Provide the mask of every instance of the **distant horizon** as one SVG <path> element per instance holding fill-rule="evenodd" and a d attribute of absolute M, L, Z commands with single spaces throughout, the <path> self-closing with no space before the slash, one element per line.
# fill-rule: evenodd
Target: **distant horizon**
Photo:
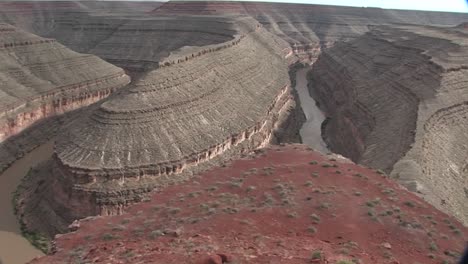
<path fill-rule="evenodd" d="M 433 0 L 288 0 L 241 0 L 237 1 L 233 0 L 211 0 L 214 2 L 268 2 L 279 3 L 302 4 L 307 4 L 322 5 L 335 6 L 375 8 L 390 9 L 403 10 L 424 11 L 445 12 L 468 13 L 468 0 L 447 0 L 443 1 Z M 170 0 L 175 2 L 180 1 L 188 1 L 186 2 L 194 1 L 196 2 L 204 0 Z M 156 1 L 154 0 L 128 0 L 131 1 Z M 122 2 L 127 0 L 118 0 Z M 161 1 L 165 3 L 170 1 Z M 103 0 L 106 1 L 113 1 L 111 0 Z"/>
<path fill-rule="evenodd" d="M 433 0 L 242 0 L 238 1 L 228 0 L 210 0 L 214 2 L 220 1 L 221 2 L 266 2 L 279 3 L 302 4 L 327 5 L 330 6 L 339 6 L 365 8 L 376 8 L 402 10 L 425 11 L 443 12 L 468 13 L 468 0 L 447 0 L 443 1 Z M 129 2 L 170 2 L 167 0 L 82 0 L 80 1 L 106 1 Z M 18 2 L 50 1 L 62 1 L 79 2 L 80 0 L 19 0 Z M 194 1 L 198 2 L 204 0 L 170 0 L 175 2 L 180 1 Z M 6 1 L 0 0 L 2 2 L 15 2 L 13 1 Z"/>

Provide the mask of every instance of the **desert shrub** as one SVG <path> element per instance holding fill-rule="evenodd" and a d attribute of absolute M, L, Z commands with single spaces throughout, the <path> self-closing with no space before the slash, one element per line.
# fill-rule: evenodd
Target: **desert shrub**
<path fill-rule="evenodd" d="M 313 252 L 312 253 L 311 259 L 314 260 L 318 260 L 322 259 L 322 251 L 318 250 Z"/>
<path fill-rule="evenodd" d="M 313 226 L 309 226 L 307 229 L 309 232 L 313 234 L 317 232 L 317 228 Z"/>
<path fill-rule="evenodd" d="M 109 233 L 107 233 L 102 236 L 102 240 L 107 241 L 113 240 L 117 238 L 118 237 L 114 235 Z"/>

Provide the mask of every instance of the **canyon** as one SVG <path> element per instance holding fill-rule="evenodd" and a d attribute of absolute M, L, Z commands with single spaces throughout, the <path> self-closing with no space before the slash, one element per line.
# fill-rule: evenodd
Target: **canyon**
<path fill-rule="evenodd" d="M 0 63 L 0 77 L 6 85 L 0 87 L 0 100 L 3 113 L 0 117 L 0 171 L 6 170 L 17 159 L 53 138 L 53 154 L 28 172 L 20 184 L 14 201 L 22 230 L 52 241 L 41 248 L 56 256 L 35 260 L 40 263 L 64 263 L 71 245 L 56 234 L 66 233 L 89 221 L 102 227 L 101 219 L 117 219 L 145 203 L 154 204 L 154 195 L 203 178 L 207 171 L 219 167 L 227 171 L 235 160 L 254 157 L 273 145 L 303 143 L 323 153 L 334 152 L 328 158 L 335 166 L 358 171 L 370 178 L 388 175 L 432 205 L 417 200 L 428 213 L 440 215 L 435 207 L 466 225 L 468 219 L 466 203 L 468 189 L 466 155 L 466 105 L 467 47 L 466 14 L 274 3 L 173 1 L 167 2 L 0 2 L 0 55 L 5 63 Z M 304 146 L 292 145 L 275 150 L 302 159 Z M 276 167 L 279 156 L 289 161 L 281 166 L 294 167 L 298 164 L 282 156 L 268 155 L 268 161 Z M 98 231 L 85 229 L 70 235 L 75 242 Z M 393 259 L 425 261 L 420 254 L 398 255 Z M 398 187 L 397 192 L 405 197 L 417 197 Z M 363 224 L 359 215 L 350 226 Z M 384 261 L 377 255 L 364 261 Z M 140 252 L 137 260 L 142 261 L 149 255 Z M 402 219 L 384 222 L 391 226 Z M 358 168 L 353 162 L 373 169 Z M 15 182 L 26 174 L 18 173 Z M 317 152 L 313 158 L 323 160 Z M 461 234 L 465 227 L 456 227 Z M 220 182 L 228 176 L 219 175 Z M 428 232 L 436 227 L 423 228 Z M 143 214 L 150 214 L 145 206 Z"/>
<path fill-rule="evenodd" d="M 466 106 L 468 38 L 468 33 L 460 27 L 442 28 L 427 26 L 400 25 L 400 26 L 378 26 L 368 33 L 353 41 L 339 44 L 323 53 L 308 77 L 313 86 L 315 97 L 329 118 L 323 130 L 325 139 L 332 151 L 350 158 L 355 162 L 386 171 L 410 189 L 419 192 L 438 208 L 454 215 L 466 224 L 468 220 L 466 166 Z"/>

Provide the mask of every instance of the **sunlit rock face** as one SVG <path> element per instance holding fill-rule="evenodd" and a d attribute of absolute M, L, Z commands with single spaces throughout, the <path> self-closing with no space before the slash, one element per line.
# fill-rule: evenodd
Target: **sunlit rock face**
<path fill-rule="evenodd" d="M 389 172 L 412 190 L 421 192 L 436 206 L 454 215 L 468 224 L 467 189 L 467 151 L 468 59 L 468 35 L 464 27 L 444 28 L 417 26 L 380 26 L 363 36 L 351 42 L 340 44 L 322 54 L 310 74 L 311 88 L 330 119 L 323 128 L 324 136 L 332 150 L 363 164 Z"/>
<path fill-rule="evenodd" d="M 92 55 L 75 53 L 52 39 L 45 39 L 23 31 L 7 24 L 0 24 L 0 80 L 1 84 L 0 89 L 0 142 L 20 132 L 35 122 L 51 116 L 57 115 L 95 102 L 107 96 L 113 91 L 129 83 L 129 78 L 123 70 L 108 63 Z"/>

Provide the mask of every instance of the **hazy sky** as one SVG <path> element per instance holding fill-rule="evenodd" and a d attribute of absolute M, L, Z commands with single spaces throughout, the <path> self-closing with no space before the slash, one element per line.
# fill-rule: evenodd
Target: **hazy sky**
<path fill-rule="evenodd" d="M 468 0 L 240 0 L 243 1 L 255 1 L 278 2 L 303 3 L 333 5 L 355 6 L 362 7 L 378 7 L 392 9 L 400 9 L 423 10 L 439 11 L 460 12 L 468 13 Z M 186 2 L 191 0 L 182 0 Z M 201 0 L 193 0 L 197 2 Z"/>
<path fill-rule="evenodd" d="M 400 9 L 427 10 L 440 11 L 463 12 L 468 12 L 468 0 L 289 0 L 291 1 L 285 0 L 282 1 L 278 0 L 273 0 L 280 2 L 312 3 L 319 4 L 337 5 L 354 6 L 377 7 L 385 8 Z"/>

